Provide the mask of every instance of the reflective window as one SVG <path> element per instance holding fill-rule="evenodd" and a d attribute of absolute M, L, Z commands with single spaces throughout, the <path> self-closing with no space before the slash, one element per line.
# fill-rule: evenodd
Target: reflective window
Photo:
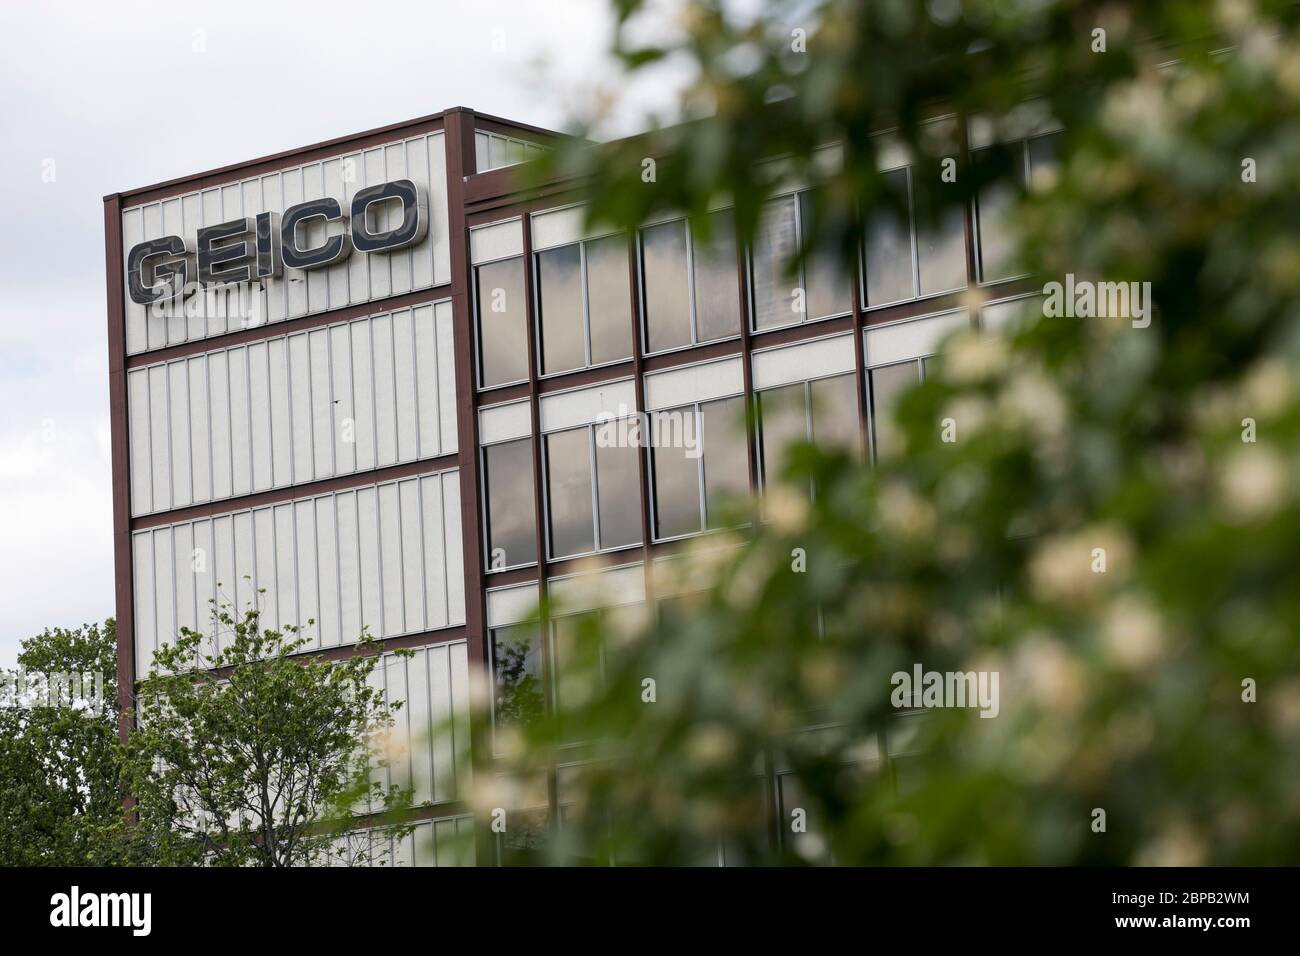
<path fill-rule="evenodd" d="M 764 485 L 780 479 L 786 455 L 791 447 L 802 442 L 846 448 L 853 454 L 860 454 L 856 378 L 852 372 L 761 391 L 757 397 L 760 417 L 758 439 L 760 475 Z"/>
<path fill-rule="evenodd" d="M 535 501 L 530 438 L 524 438 L 483 447 L 483 476 L 488 569 L 495 570 L 534 563 L 537 559 Z"/>
<path fill-rule="evenodd" d="M 552 558 L 562 558 L 641 543 L 640 488 L 636 446 L 604 446 L 593 426 L 578 427 L 545 435 L 549 553 Z"/>
<path fill-rule="evenodd" d="M 853 454 L 860 454 L 861 442 L 856 376 L 850 373 L 809 382 L 812 425 L 812 440 L 822 446 L 835 446 L 849 449 Z"/>
<path fill-rule="evenodd" d="M 479 375 L 481 387 L 489 387 L 527 379 L 527 327 L 523 259 L 518 257 L 475 267 L 475 292 L 478 332 Z"/>
<path fill-rule="evenodd" d="M 900 449 L 900 436 L 893 419 L 893 409 L 899 395 L 908 387 L 920 380 L 920 361 L 913 360 L 892 365 L 873 368 L 868 371 L 871 402 L 871 428 L 876 456 L 894 454 Z"/>
<path fill-rule="evenodd" d="M 662 539 L 725 526 L 724 504 L 729 497 L 747 495 L 749 486 L 743 397 L 734 397 L 652 413 L 650 422 L 655 538 Z"/>
<path fill-rule="evenodd" d="M 647 351 L 652 353 L 737 335 L 740 331 L 740 291 L 737 279 L 737 259 L 734 224 L 730 210 L 709 215 L 707 240 L 702 229 L 680 220 L 647 227 L 641 231 L 641 256 L 644 293 Z"/>
<path fill-rule="evenodd" d="M 1043 182 L 1053 176 L 1059 164 L 1060 133 L 1052 133 L 1002 146 L 1007 167 L 1003 175 L 981 189 L 976 201 L 976 221 L 979 240 L 979 274 L 982 282 L 992 282 L 1012 277 L 1018 273 L 1018 266 L 1013 260 L 1015 249 L 1008 227 L 1008 219 L 1020 190 L 1029 182 Z M 993 147 L 986 147 L 972 152 L 976 162 L 992 163 L 995 159 Z"/>
<path fill-rule="evenodd" d="M 529 624 L 495 628 L 490 631 L 493 669 L 493 709 L 494 725 L 497 729 L 531 724 L 542 716 L 545 709 L 540 634 L 537 626 Z"/>
<path fill-rule="evenodd" d="M 808 241 L 813 220 L 814 194 L 810 190 L 793 196 L 781 197 L 768 203 L 760 222 L 751 257 L 755 329 L 773 328 L 851 312 L 852 275 L 843 268 L 838 250 L 828 245 L 813 248 L 805 258 L 802 269 L 791 271 L 791 265 Z"/>
<path fill-rule="evenodd" d="M 627 241 L 621 236 L 612 236 L 540 251 L 535 254 L 540 338 L 540 370 L 545 375 L 631 358 L 631 308 Z"/>
<path fill-rule="evenodd" d="M 909 166 L 882 173 L 886 194 L 866 216 L 864 240 L 865 276 L 865 302 L 871 307 L 962 289 L 967 285 L 964 207 L 959 199 L 946 196 L 942 190 L 956 188 L 952 184 L 936 183 L 931 191 L 917 189 Z"/>

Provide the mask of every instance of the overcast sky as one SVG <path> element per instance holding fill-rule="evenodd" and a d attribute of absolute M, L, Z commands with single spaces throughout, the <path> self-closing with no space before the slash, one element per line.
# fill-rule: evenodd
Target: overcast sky
<path fill-rule="evenodd" d="M 184 3 L 103 2 L 60 3 L 2 0 L 0 14 L 4 53 L 0 64 L 0 243 L 0 666 L 13 666 L 19 640 L 50 626 L 71 626 L 113 615 L 109 438 L 102 196 L 113 193 L 461 105 L 555 129 L 589 100 L 587 89 L 610 80 L 608 0 L 473 0 L 467 3 L 204 0 Z M 671 108 L 671 85 L 656 81 L 629 92 L 609 132 L 633 132 L 648 108 Z"/>

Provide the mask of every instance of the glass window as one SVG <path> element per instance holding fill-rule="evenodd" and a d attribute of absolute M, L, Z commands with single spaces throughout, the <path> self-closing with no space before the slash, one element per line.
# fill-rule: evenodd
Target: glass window
<path fill-rule="evenodd" d="M 927 296 L 965 288 L 967 282 L 964 213 L 961 206 L 955 206 L 942 213 L 938 222 L 932 226 L 919 226 L 917 232 L 917 254 L 920 295 Z"/>
<path fill-rule="evenodd" d="M 1006 155 L 1010 168 L 1006 169 L 1004 177 L 982 186 L 977 197 L 977 219 L 979 239 L 980 277 L 982 282 L 990 282 L 1012 277 L 1016 268 L 1012 259 L 1015 249 L 1008 230 L 1008 220 L 1025 177 L 1025 155 L 1023 142 L 1009 146 Z M 977 163 L 991 159 L 991 148 L 974 151 Z"/>
<path fill-rule="evenodd" d="M 694 405 L 652 413 L 652 446 L 651 459 L 654 488 L 655 518 L 655 536 L 661 539 L 701 531 L 701 522 L 698 432 Z"/>
<path fill-rule="evenodd" d="M 491 629 L 494 698 L 493 711 L 496 728 L 527 725 L 541 717 L 545 708 L 539 629 L 534 625 L 515 625 Z"/>
<path fill-rule="evenodd" d="M 806 317 L 814 319 L 849 313 L 852 309 L 852 275 L 844 269 L 837 247 L 832 243 L 823 242 L 810 252 L 804 264 Z M 814 193 L 810 191 L 800 194 L 802 240 L 806 247 L 808 243 L 814 216 Z"/>
<path fill-rule="evenodd" d="M 703 451 L 703 465 L 707 528 L 722 527 L 721 505 L 730 497 L 747 494 L 749 487 L 746 432 L 744 418 L 745 405 L 742 396 L 703 403 L 700 407 Z"/>
<path fill-rule="evenodd" d="M 767 204 L 758 225 L 751 259 L 754 307 L 754 326 L 759 329 L 784 326 L 802 320 L 798 308 L 797 287 L 800 280 L 789 272 L 790 263 L 797 257 L 796 205 L 793 197 L 784 197 Z"/>
<path fill-rule="evenodd" d="M 541 320 L 541 368 L 543 374 L 572 370 L 586 365 L 586 354 L 581 283 L 581 247 L 575 244 L 537 253 L 537 275 Z"/>
<path fill-rule="evenodd" d="M 651 353 L 736 335 L 740 333 L 740 305 L 734 223 L 730 210 L 710 214 L 708 241 L 694 225 L 688 232 L 686 220 L 657 224 L 641 230 L 642 280 L 645 288 L 646 346 Z"/>
<path fill-rule="evenodd" d="M 864 241 L 866 301 L 872 307 L 913 298 L 915 294 L 913 271 L 910 214 L 910 170 L 905 167 L 881 174 L 888 195 L 868 214 Z"/>
<path fill-rule="evenodd" d="M 631 358 L 631 313 L 628 242 L 621 234 L 585 243 L 591 361 L 594 365 Z"/>
<path fill-rule="evenodd" d="M 646 227 L 641 234 L 642 280 L 644 285 L 647 347 L 650 353 L 692 344 L 690 301 L 687 271 L 687 234 L 684 220 Z"/>
<path fill-rule="evenodd" d="M 703 342 L 737 335 L 741 332 L 740 290 L 737 274 L 737 252 L 733 213 L 729 210 L 712 213 L 709 218 L 710 235 L 707 243 L 697 235 L 693 237 L 693 255 L 697 340 Z"/>
<path fill-rule="evenodd" d="M 813 381 L 809 383 L 812 412 L 812 439 L 819 445 L 846 448 L 855 455 L 860 453 L 861 445 L 856 380 L 855 374 L 849 373 Z"/>
<path fill-rule="evenodd" d="M 541 334 L 540 372 L 546 375 L 631 358 L 631 311 L 627 241 L 621 236 L 612 236 L 536 252 L 539 319 Z"/>
<path fill-rule="evenodd" d="M 590 430 L 585 427 L 545 435 L 546 450 L 550 555 L 554 557 L 564 557 L 595 551 L 594 528 L 592 516 L 592 492 Z"/>
<path fill-rule="evenodd" d="M 640 481 L 636 446 L 615 446 L 601 447 L 598 443 L 595 450 L 600 544 L 601 549 L 624 547 L 642 542 Z"/>
<path fill-rule="evenodd" d="M 480 265 L 475 269 L 480 371 L 480 383 L 484 388 L 527 379 L 527 326 L 523 258 L 516 258 Z"/>
<path fill-rule="evenodd" d="M 762 391 L 758 396 L 760 420 L 760 473 L 765 484 L 778 480 L 784 465 L 784 459 L 789 447 L 807 440 L 807 407 L 805 382 Z"/>
<path fill-rule="evenodd" d="M 530 438 L 524 438 L 488 446 L 483 449 L 483 478 L 486 502 L 485 522 L 488 551 L 487 560 L 488 568 L 494 570 L 533 563 L 537 560 L 535 501 Z"/>
<path fill-rule="evenodd" d="M 898 397 L 906 388 L 919 381 L 919 363 L 916 360 L 870 369 L 869 376 L 871 395 L 871 424 L 877 456 L 897 453 L 901 440 L 893 420 L 893 409 Z"/>
<path fill-rule="evenodd" d="M 639 475 L 636 447 L 631 445 L 602 447 L 590 425 L 545 435 L 547 469 L 548 535 L 550 557 L 561 558 L 638 544 L 641 540 Z M 593 479 L 596 486 L 593 513 Z"/>

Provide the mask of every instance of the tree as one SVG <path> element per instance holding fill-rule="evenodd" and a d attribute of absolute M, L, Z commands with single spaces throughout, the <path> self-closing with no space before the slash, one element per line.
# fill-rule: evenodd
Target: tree
<path fill-rule="evenodd" d="M 214 601 L 213 616 L 219 647 L 213 647 L 213 637 L 184 627 L 176 641 L 161 647 L 139 689 L 139 720 L 127 746 L 126 777 L 139 817 L 131 838 L 143 856 L 158 864 L 250 865 L 272 867 L 333 863 L 385 865 L 390 854 L 357 829 L 363 825 L 389 836 L 406 832 L 395 814 L 410 803 L 410 793 L 372 779 L 372 760 L 384 765 L 382 739 L 401 703 L 385 701 L 383 691 L 367 683 L 379 660 L 376 643 L 363 633 L 355 655 L 337 662 L 298 654 L 309 642 L 297 625 L 279 631 L 262 628 L 259 609 L 249 607 L 240 618 Z M 358 811 L 375 815 L 358 820 Z"/>
<path fill-rule="evenodd" d="M 0 866 L 35 866 L 107 865 L 120 861 L 116 843 L 103 837 L 121 823 L 122 796 L 117 738 L 116 660 L 115 623 L 110 617 L 102 626 L 87 624 L 71 630 L 56 628 L 23 641 L 18 658 L 20 671 L 6 676 L 6 700 L 0 704 Z M 19 700 L 18 675 L 28 682 L 26 699 Z"/>
<path fill-rule="evenodd" d="M 891 128 L 912 154 L 918 215 L 936 220 L 1007 177 L 1009 146 L 972 155 L 959 131 L 978 118 L 1014 141 L 1028 101 L 1063 126 L 1055 170 L 1014 188 L 1006 226 L 1017 269 L 1037 278 L 1006 289 L 1036 292 L 1017 327 L 956 334 L 898 404 L 899 450 L 863 468 L 843 449 L 795 447 L 768 501 L 737 503 L 739 533 L 683 558 L 676 588 L 660 576 L 659 594 L 687 591 L 637 629 L 592 616 L 582 634 L 605 652 L 559 676 L 592 689 L 563 715 L 569 738 L 585 739 L 588 762 L 566 772 L 564 824 L 551 832 L 550 860 L 697 862 L 720 840 L 745 860 L 817 863 L 1282 863 L 1300 854 L 1300 599 L 1300 501 L 1294 479 L 1300 446 L 1300 280 L 1300 144 L 1293 121 L 1300 99 L 1300 40 L 1291 3 L 909 3 L 813 2 L 765 4 L 743 22 L 717 2 L 691 2 L 675 39 L 659 47 L 617 46 L 630 72 L 676 57 L 697 69 L 686 102 L 714 115 L 625 144 L 558 150 L 544 172 L 587 178 L 594 216 L 632 229 L 659 208 L 700 214 L 721 199 L 735 202 L 738 236 L 747 242 L 778 179 L 765 156 L 818 188 L 809 244 L 855 263 L 863 216 L 889 204 L 870 133 Z M 915 669 L 1001 677 L 996 718 L 955 707 L 906 718 L 894 693 Z M 1151 309 L 1109 320 L 1055 309 L 1050 283 L 1136 283 Z M 555 772 L 559 719 L 537 720 L 505 764 L 515 776 Z M 815 161 L 814 146 L 839 142 L 843 161 L 828 168 Z M 942 113 L 958 113 L 955 141 L 923 122 Z M 755 768 L 788 767 L 779 800 Z M 619 0 L 622 26 L 643 10 L 640 0 Z M 957 159 L 955 184 L 940 177 L 946 157 Z M 972 288 L 965 305 L 976 310 L 988 290 Z M 648 677 L 658 688 L 652 704 L 640 690 Z"/>

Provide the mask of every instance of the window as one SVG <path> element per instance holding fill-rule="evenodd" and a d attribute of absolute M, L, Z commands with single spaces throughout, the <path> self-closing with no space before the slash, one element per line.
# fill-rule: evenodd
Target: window
<path fill-rule="evenodd" d="M 661 539 L 722 527 L 721 505 L 728 497 L 746 494 L 749 488 L 743 398 L 734 397 L 652 413 L 650 424 L 652 445 L 651 458 L 654 485 L 655 537 Z"/>
<path fill-rule="evenodd" d="M 545 443 L 547 486 L 549 556 L 553 558 L 562 558 L 641 543 L 639 476 L 635 446 L 603 446 L 593 425 L 546 434 Z"/>
<path fill-rule="evenodd" d="M 813 215 L 814 195 L 811 190 L 769 201 L 759 224 L 750 260 L 751 266 L 755 329 L 773 328 L 851 312 L 852 278 L 841 268 L 836 250 L 827 247 L 810 250 L 801 270 L 790 271 L 791 263 L 795 261 L 806 242 Z"/>
<path fill-rule="evenodd" d="M 527 327 L 523 261 L 521 256 L 476 266 L 475 271 L 475 295 L 478 331 L 479 378 L 481 387 L 489 387 L 527 380 Z"/>
<path fill-rule="evenodd" d="M 537 559 L 535 502 L 530 438 L 523 438 L 483 447 L 483 476 L 488 570 L 496 570 L 535 563 Z"/>
<path fill-rule="evenodd" d="M 964 216 L 963 206 L 955 201 L 942 211 L 936 206 L 932 213 L 929 207 L 942 197 L 938 193 L 915 189 L 911 168 L 905 166 L 882 173 L 887 196 L 866 216 L 864 240 L 864 298 L 868 308 L 961 289 L 967 285 Z"/>
<path fill-rule="evenodd" d="M 711 214 L 709 218 L 710 237 L 707 242 L 683 219 L 642 228 L 640 235 L 640 254 L 645 320 L 645 350 L 652 353 L 737 335 L 740 331 L 740 304 L 736 270 L 737 262 L 734 224 L 730 211 Z"/>
<path fill-rule="evenodd" d="M 537 625 L 523 624 L 496 628 L 490 630 L 493 673 L 493 716 L 495 729 L 529 725 L 539 719 L 545 711 L 540 634 Z"/>
<path fill-rule="evenodd" d="M 631 311 L 627 241 L 621 236 L 612 236 L 539 251 L 535 254 L 540 336 L 540 372 L 547 375 L 631 358 Z"/>
<path fill-rule="evenodd" d="M 1001 146 L 1009 166 L 1004 177 L 986 185 L 980 190 L 976 204 L 976 217 L 979 242 L 980 280 L 987 283 L 1014 277 L 1018 268 L 1012 260 L 1015 248 L 1008 226 L 1008 218 L 1021 189 L 1028 183 L 1053 174 L 1059 165 L 1060 133 L 1052 133 Z M 993 162 L 994 147 L 985 147 L 972 152 L 977 162 Z"/>
<path fill-rule="evenodd" d="M 921 364 L 918 359 L 874 368 L 868 371 L 870 392 L 871 428 L 874 449 L 877 457 L 896 453 L 900 446 L 900 436 L 893 420 L 893 409 L 898 397 L 907 388 L 921 379 Z"/>
<path fill-rule="evenodd" d="M 793 445 L 808 441 L 829 447 L 844 447 L 856 454 L 860 448 L 855 376 L 849 373 L 770 389 L 758 393 L 759 417 L 759 471 L 764 485 L 779 479 L 784 456 Z"/>

